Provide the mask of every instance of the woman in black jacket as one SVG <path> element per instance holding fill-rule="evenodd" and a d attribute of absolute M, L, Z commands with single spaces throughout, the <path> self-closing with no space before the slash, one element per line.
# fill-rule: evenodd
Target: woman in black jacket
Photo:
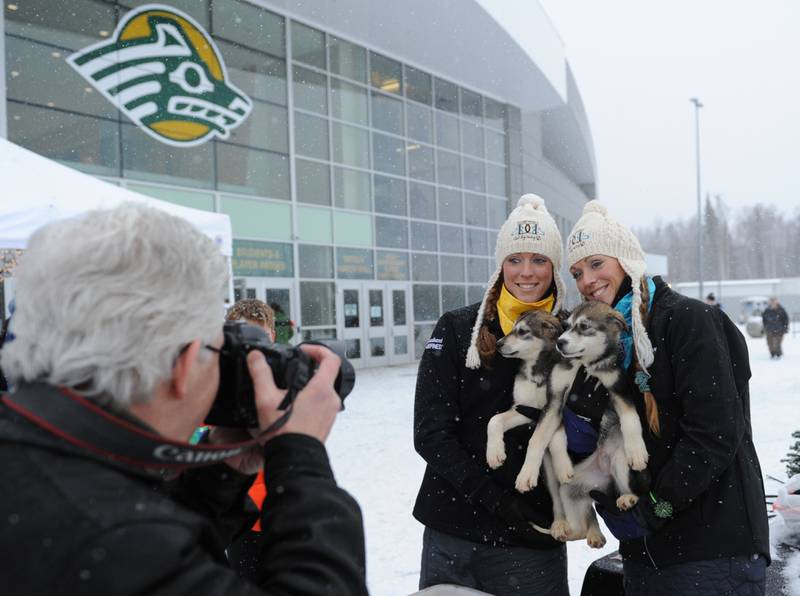
<path fill-rule="evenodd" d="M 769 558 L 768 531 L 762 477 L 751 434 L 748 383 L 750 373 L 746 343 L 740 332 L 720 310 L 674 292 L 660 279 L 645 276 L 645 257 L 638 241 L 629 230 L 611 218 L 603 206 L 592 200 L 585 207 L 568 240 L 568 265 L 582 297 L 614 305 L 627 319 L 632 332 L 624 338 L 621 355 L 643 424 L 649 456 L 650 489 L 630 512 L 621 513 L 613 504 L 613 495 L 593 493 L 608 527 L 620 540 L 626 595 L 654 595 L 764 594 L 765 570 Z M 599 424 L 596 391 L 592 400 L 586 400 L 586 381 L 571 390 L 564 420 L 575 414 L 576 420 L 592 419 L 586 426 Z M 572 450 L 573 437 L 587 435 L 571 431 L 567 426 L 568 441 Z"/>
<path fill-rule="evenodd" d="M 424 526 L 420 589 L 441 583 L 466 586 L 497 595 L 509 594 L 568 595 L 565 546 L 530 527 L 531 520 L 548 527 L 552 520 L 552 503 L 543 485 L 523 495 L 514 490 L 514 482 L 522 464 L 532 426 L 523 426 L 509 431 L 505 437 L 507 460 L 498 470 L 490 470 L 486 463 L 487 423 L 492 416 L 511 407 L 513 382 L 520 361 L 495 355 L 495 342 L 509 332 L 519 314 L 530 309 L 544 309 L 557 314 L 564 298 L 564 286 L 559 274 L 562 250 L 558 227 L 545 208 L 542 198 L 525 194 L 499 231 L 496 246 L 496 268 L 482 302 L 443 314 L 427 344 L 419 366 L 415 399 L 414 442 L 427 465 L 413 513 Z"/>

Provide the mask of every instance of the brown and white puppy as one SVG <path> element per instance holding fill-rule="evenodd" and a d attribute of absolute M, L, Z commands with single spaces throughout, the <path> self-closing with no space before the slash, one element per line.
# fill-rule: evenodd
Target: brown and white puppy
<path fill-rule="evenodd" d="M 585 367 L 588 375 L 597 378 L 609 392 L 609 406 L 603 416 L 597 448 L 592 454 L 574 467 L 571 482 L 560 486 L 560 504 L 565 514 L 564 519 L 556 515 L 549 533 L 558 540 L 574 540 L 586 537 L 588 545 L 597 548 L 602 547 L 606 541 L 599 528 L 589 491 L 593 490 L 620 495 L 616 502 L 620 510 L 630 509 L 639 500 L 632 489 L 632 480 L 645 480 L 645 476 L 633 478 L 633 471 L 643 470 L 646 466 L 648 455 L 642 435 L 642 428 L 635 406 L 627 393 L 623 373 L 618 364 L 619 336 L 627 327 L 621 313 L 601 302 L 590 301 L 581 304 L 572 313 L 565 324 L 566 331 L 557 340 L 558 349 L 564 357 L 572 359 Z"/>

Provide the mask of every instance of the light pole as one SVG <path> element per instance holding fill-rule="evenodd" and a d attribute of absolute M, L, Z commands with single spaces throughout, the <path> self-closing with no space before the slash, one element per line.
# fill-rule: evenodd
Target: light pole
<path fill-rule="evenodd" d="M 697 253 L 698 275 L 698 287 L 699 299 L 703 301 L 703 237 L 702 239 L 703 229 L 701 199 L 701 179 L 700 156 L 699 117 L 699 111 L 704 105 L 696 98 L 690 98 L 691 103 L 695 105 L 695 128 L 696 150 L 696 170 L 697 202 Z"/>

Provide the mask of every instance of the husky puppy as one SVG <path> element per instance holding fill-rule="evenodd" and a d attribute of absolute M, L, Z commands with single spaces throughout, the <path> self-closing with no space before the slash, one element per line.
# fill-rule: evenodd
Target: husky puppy
<path fill-rule="evenodd" d="M 560 486 L 560 506 L 566 515 L 563 519 L 556 516 L 549 533 L 559 540 L 575 540 L 585 537 L 590 547 L 601 548 L 606 541 L 600 530 L 589 494 L 590 489 L 619 494 L 616 504 L 620 510 L 631 509 L 639 499 L 631 488 L 634 484 L 640 493 L 647 489 L 642 484 L 647 482 L 646 472 L 639 475 L 634 472 L 646 468 L 648 456 L 642 435 L 642 427 L 634 405 L 626 393 L 623 374 L 617 363 L 619 336 L 626 327 L 625 319 L 615 310 L 602 302 L 585 302 L 575 309 L 565 324 L 566 330 L 558 339 L 557 346 L 561 354 L 583 364 L 588 374 L 598 379 L 610 393 L 609 407 L 603 414 L 597 448 L 592 454 L 574 467 L 571 482 Z"/>
<path fill-rule="evenodd" d="M 497 351 L 504 357 L 522 359 L 522 363 L 516 377 L 513 392 L 513 407 L 492 417 L 487 425 L 487 464 L 494 469 L 502 465 L 506 458 L 503 437 L 505 431 L 532 421 L 524 412 L 526 407 L 541 410 L 540 417 L 529 443 L 524 464 L 516 479 L 515 487 L 521 492 L 529 491 L 537 485 L 540 468 L 544 462 L 547 482 L 556 508 L 558 499 L 558 486 L 554 481 L 568 482 L 572 476 L 572 465 L 566 449 L 566 436 L 561 425 L 561 410 L 563 406 L 563 395 L 554 395 L 551 389 L 555 386 L 569 388 L 579 365 L 564 358 L 556 349 L 556 342 L 563 330 L 560 321 L 550 313 L 538 310 L 531 310 L 520 316 L 510 333 L 497 342 Z M 550 456 L 546 457 L 548 448 Z"/>

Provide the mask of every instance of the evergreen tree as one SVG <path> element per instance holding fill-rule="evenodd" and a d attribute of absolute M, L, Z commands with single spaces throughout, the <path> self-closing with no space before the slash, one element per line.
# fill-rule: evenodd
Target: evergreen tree
<path fill-rule="evenodd" d="M 794 431 L 791 436 L 798 440 L 791 446 L 786 458 L 782 459 L 781 461 L 787 464 L 787 473 L 789 477 L 800 474 L 800 431 Z"/>

